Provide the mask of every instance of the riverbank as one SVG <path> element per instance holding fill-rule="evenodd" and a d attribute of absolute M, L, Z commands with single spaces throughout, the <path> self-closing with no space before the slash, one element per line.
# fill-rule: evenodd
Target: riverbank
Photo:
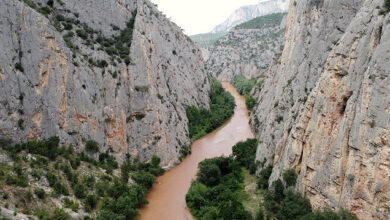
<path fill-rule="evenodd" d="M 190 186 L 192 181 L 195 177 L 198 169 L 198 163 L 207 158 L 230 155 L 232 152 L 232 148 L 236 143 L 253 137 L 249 124 L 249 120 L 248 111 L 245 104 L 245 98 L 239 94 L 235 88 L 229 83 L 222 83 L 224 89 L 232 94 L 235 100 L 236 106 L 234 114 L 225 124 L 213 132 L 196 141 L 192 146 L 192 154 L 185 158 L 181 164 L 160 176 L 148 195 L 149 204 L 145 205 L 140 211 L 140 220 L 159 219 L 167 219 L 174 220 L 193 219 L 187 208 L 185 200 L 185 196 Z"/>

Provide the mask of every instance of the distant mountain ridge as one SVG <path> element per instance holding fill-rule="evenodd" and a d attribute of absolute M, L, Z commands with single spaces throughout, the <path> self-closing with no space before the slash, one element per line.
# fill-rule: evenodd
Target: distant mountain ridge
<path fill-rule="evenodd" d="M 226 32 L 233 28 L 233 27 L 242 23 L 250 20 L 257 17 L 275 13 L 287 12 L 288 8 L 289 2 L 288 0 L 268 0 L 255 5 L 244 6 L 236 10 L 230 15 L 228 19 L 221 24 L 215 27 L 211 32 L 212 33 Z"/>

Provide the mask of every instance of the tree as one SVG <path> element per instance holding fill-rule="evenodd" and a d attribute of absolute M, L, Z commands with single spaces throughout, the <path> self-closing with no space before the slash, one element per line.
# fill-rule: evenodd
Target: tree
<path fill-rule="evenodd" d="M 74 185 L 73 190 L 75 196 L 80 199 L 85 198 L 86 194 L 86 189 L 84 185 L 80 183 L 76 183 L 78 184 Z"/>
<path fill-rule="evenodd" d="M 132 175 L 132 178 L 134 181 L 142 186 L 143 186 L 147 189 L 150 189 L 153 185 L 156 179 L 157 178 L 153 175 L 147 172 L 143 171 L 139 171 Z"/>
<path fill-rule="evenodd" d="M 286 191 L 284 200 L 281 203 L 280 208 L 277 214 L 278 219 L 296 219 L 305 215 L 311 212 L 312 211 L 310 202 L 307 198 L 303 197 L 300 193 L 296 192 L 295 193 L 293 189 L 287 189 Z"/>
<path fill-rule="evenodd" d="M 283 172 L 283 179 L 286 184 L 287 187 L 294 186 L 295 186 L 297 179 L 297 175 L 294 169 L 289 169 Z"/>
<path fill-rule="evenodd" d="M 221 171 L 217 165 L 213 163 L 208 162 L 208 160 L 204 160 L 206 161 L 201 162 L 199 171 L 197 175 L 199 181 L 207 186 L 214 186 L 219 184 L 220 183 L 221 175 Z"/>
<path fill-rule="evenodd" d="M 90 194 L 90 195 L 87 196 L 85 200 L 85 203 L 89 210 L 90 209 L 95 209 L 96 205 L 97 205 L 98 199 L 96 196 Z"/>
<path fill-rule="evenodd" d="M 151 160 L 151 165 L 154 167 L 159 167 L 161 160 L 157 155 L 153 155 L 152 159 Z"/>
<path fill-rule="evenodd" d="M 260 171 L 259 175 L 260 177 L 258 183 L 258 187 L 262 189 L 267 189 L 268 187 L 268 183 L 270 176 L 271 176 L 273 167 L 270 165 L 268 166 L 262 170 Z"/>
<path fill-rule="evenodd" d="M 273 183 L 273 200 L 274 200 L 279 203 L 281 201 L 284 199 L 284 186 L 281 180 L 279 179 Z"/>
<path fill-rule="evenodd" d="M 240 142 L 233 146 L 233 155 L 240 165 L 250 170 L 251 175 L 255 172 L 255 166 L 256 168 L 255 162 L 255 158 L 257 147 L 257 140 L 255 139 L 248 139 L 244 142 Z"/>

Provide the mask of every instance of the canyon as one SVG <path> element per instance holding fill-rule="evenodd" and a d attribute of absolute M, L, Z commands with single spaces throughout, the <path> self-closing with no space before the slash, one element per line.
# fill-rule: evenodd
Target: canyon
<path fill-rule="evenodd" d="M 168 171 L 158 178 L 148 197 L 151 203 L 141 208 L 141 219 L 153 219 L 164 215 L 166 219 L 180 219 L 191 218 L 185 203 L 185 195 L 197 170 L 197 164 L 205 158 L 231 154 L 231 147 L 239 141 L 255 137 L 258 143 L 255 162 L 257 176 L 263 170 L 272 167 L 268 186 L 283 178 L 283 173 L 292 168 L 297 175 L 297 181 L 294 189 L 308 198 L 313 209 L 346 209 L 361 219 L 386 219 L 390 218 L 390 13 L 389 0 L 282 0 L 274 1 L 266 12 L 285 12 L 288 3 L 288 12 L 256 18 L 256 8 L 247 13 L 238 12 L 212 32 L 228 31 L 211 45 L 201 48 L 183 33 L 182 29 L 164 15 L 148 0 L 54 0 L 3 0 L 0 5 L 0 147 L 6 147 L 11 142 L 17 147 L 20 143 L 57 137 L 59 146 L 73 146 L 72 155 L 82 155 L 81 171 L 95 173 L 97 182 L 109 176 L 114 184 L 127 173 L 123 185 L 138 185 L 136 173 L 152 179 L 162 173 L 149 175 L 161 166 Z M 196 141 L 191 139 L 187 108 L 210 109 L 210 94 L 213 90 L 213 77 L 221 80 L 225 89 L 233 94 L 237 106 L 234 115 L 219 129 Z M 7 184 L 4 176 L 16 176 L 34 180 L 33 166 L 19 169 L 16 165 L 20 159 L 14 154 L 7 154 L 0 149 L 0 177 L 2 197 L 0 214 L 13 219 L 27 219 L 26 210 L 18 209 L 16 203 L 10 206 L 22 213 L 12 215 L 7 202 L 8 192 L 12 193 L 10 201 L 16 201 L 16 194 L 24 196 L 27 191 Z M 236 75 L 258 80 L 248 94 L 255 102 L 248 115 L 245 100 L 229 83 Z M 53 194 L 46 171 L 42 167 L 43 177 L 32 186 L 41 187 Z M 23 152 L 23 163 L 40 160 L 29 152 Z M 106 160 L 112 157 L 117 164 L 107 171 Z M 60 198 L 54 197 L 50 202 L 63 208 Z M 72 218 L 80 218 L 86 212 L 72 213 Z M 131 171 L 123 171 L 122 167 L 130 166 Z M 192 155 L 182 154 L 192 148 Z M 272 23 L 263 22 L 271 17 Z M 145 205 L 145 201 L 138 201 L 139 205 Z"/>

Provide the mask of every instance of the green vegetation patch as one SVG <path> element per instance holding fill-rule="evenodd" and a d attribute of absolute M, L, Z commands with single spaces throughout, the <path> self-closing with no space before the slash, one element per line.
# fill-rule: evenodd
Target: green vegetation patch
<path fill-rule="evenodd" d="M 199 163 L 199 170 L 196 181 L 193 182 L 186 196 L 186 202 L 192 214 L 198 219 L 246 219 L 244 220 L 251 219 L 251 216 L 249 212 L 245 210 L 244 206 L 242 205 L 243 179 L 241 168 L 237 162 L 231 157 L 217 157 L 219 158 L 208 159 Z"/>
<path fill-rule="evenodd" d="M 281 24 L 283 17 L 287 14 L 285 13 L 274 13 L 276 14 L 271 14 L 259 17 L 256 18 L 236 26 L 235 28 L 238 29 L 259 29 L 278 26 Z"/>
<path fill-rule="evenodd" d="M 214 79 L 212 88 L 209 96 L 210 98 L 210 108 L 209 110 L 202 108 L 199 109 L 194 106 L 191 106 L 186 109 L 187 118 L 189 119 L 188 125 L 190 137 L 194 139 L 197 139 L 203 136 L 212 131 L 218 127 L 226 121 L 234 112 L 235 104 L 233 96 L 228 92 L 224 90 L 220 82 Z"/>
<path fill-rule="evenodd" d="M 251 174 L 254 174 L 256 170 L 255 159 L 257 147 L 257 143 L 258 144 L 256 139 L 249 139 L 244 142 L 240 142 L 233 146 L 233 156 L 234 154 L 236 160 L 239 164 L 240 166 L 244 167 L 249 170 Z"/>
<path fill-rule="evenodd" d="M 218 33 L 209 33 L 194 35 L 190 36 L 190 38 L 200 46 L 203 47 L 208 47 L 213 45 L 221 38 L 225 35 L 226 35 L 226 32 L 220 32 Z"/>
<path fill-rule="evenodd" d="M 238 91 L 242 96 L 243 94 L 246 102 L 246 105 L 249 110 L 252 110 L 253 108 L 256 104 L 256 99 L 253 98 L 250 94 L 250 93 L 252 89 L 256 84 L 257 79 L 248 79 L 243 76 L 239 75 L 236 75 L 232 80 L 231 82 L 232 84 Z"/>
<path fill-rule="evenodd" d="M 205 160 L 199 163 L 199 170 L 197 174 L 197 178 L 192 184 L 186 196 L 186 202 L 192 214 L 198 219 L 226 219 L 247 220 L 254 219 L 258 220 L 269 219 L 284 220 L 303 219 L 307 220 L 318 219 L 333 219 L 356 220 L 357 218 L 343 209 L 338 212 L 334 212 L 327 209 L 323 211 L 313 211 L 309 200 L 293 189 L 298 179 L 294 169 L 285 170 L 282 174 L 283 179 L 278 179 L 269 186 L 268 184 L 272 171 L 272 166 L 268 166 L 259 173 L 260 178 L 249 174 L 247 168 L 253 166 L 247 164 L 254 164 L 254 157 L 257 145 L 256 140 L 248 139 L 247 141 L 236 144 L 233 148 L 233 156 L 227 157 L 219 157 Z M 255 185 L 258 180 L 258 187 Z"/>
<path fill-rule="evenodd" d="M 379 15 L 383 15 L 387 14 L 390 10 L 390 0 L 385 0 L 383 6 L 383 8 L 379 10 Z"/>
<path fill-rule="evenodd" d="M 5 200 L 12 198 L 8 201 L 15 211 L 34 215 L 41 219 L 65 220 L 71 218 L 66 210 L 57 208 L 58 200 L 63 204 L 59 207 L 68 208 L 75 212 L 85 213 L 85 220 L 97 216 L 93 219 L 133 219 L 139 215 L 138 208 L 147 203 L 146 196 L 158 176 L 165 172 L 160 166 L 160 158 L 154 155 L 150 163 L 141 162 L 136 158 L 130 161 L 130 155 L 126 155 L 126 160 L 117 173 L 112 171 L 118 168 L 118 164 L 112 154 L 112 148 L 103 153 L 98 152 L 98 145 L 94 140 L 86 141 L 86 150 L 98 153 L 98 161 L 83 153 L 78 153 L 74 151 L 72 146 L 65 146 L 59 147 L 59 137 L 53 137 L 46 140 L 39 140 L 13 145 L 9 139 L 0 137 L 1 154 L 7 154 L 12 163 L 0 165 L 0 186 L 8 189 L 7 193 L 2 195 Z M 43 178 L 47 180 L 48 187 L 43 189 L 40 182 Z M 129 178 L 133 180 L 129 184 Z M 28 178 L 29 174 L 33 178 Z"/>

